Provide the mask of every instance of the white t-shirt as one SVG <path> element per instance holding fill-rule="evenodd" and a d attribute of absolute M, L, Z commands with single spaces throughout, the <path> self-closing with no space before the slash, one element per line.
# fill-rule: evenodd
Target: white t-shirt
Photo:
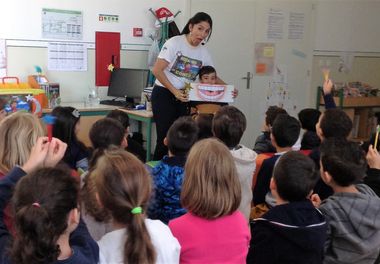
<path fill-rule="evenodd" d="M 166 60 L 169 64 L 167 68 L 164 71 L 168 79 L 173 85 L 176 89 L 181 89 L 185 86 L 185 82 L 194 82 L 199 71 L 202 66 L 214 66 L 207 48 L 201 45 L 195 47 L 190 45 L 187 40 L 185 35 L 179 35 L 173 37 L 166 41 L 159 54 L 158 58 Z M 157 85 L 163 86 L 157 79 L 156 81 Z"/>
<path fill-rule="evenodd" d="M 172 234 L 168 226 L 167 226 L 158 220 L 145 219 L 145 223 L 157 255 L 156 262 L 158 264 L 174 264 L 179 263 L 180 253 L 180 246 L 178 241 Z M 124 255 L 124 247 L 126 239 L 126 229 L 119 229 L 106 234 L 98 241 L 99 249 L 99 264 L 120 264 L 124 263 L 123 259 Z"/>

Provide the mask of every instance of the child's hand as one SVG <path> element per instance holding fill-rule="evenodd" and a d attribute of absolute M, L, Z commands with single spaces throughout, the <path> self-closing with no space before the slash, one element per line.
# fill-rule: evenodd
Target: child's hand
<path fill-rule="evenodd" d="M 47 167 L 54 167 L 63 157 L 67 148 L 67 144 L 56 138 L 52 138 L 52 139 L 49 145 L 48 152 L 45 159 L 44 164 Z"/>
<path fill-rule="evenodd" d="M 49 148 L 49 146 L 48 137 L 41 137 L 37 139 L 36 144 L 32 147 L 31 152 L 29 158 L 26 162 L 21 168 L 27 173 L 29 173 L 34 170 L 38 168 L 43 166 L 44 161 L 47 155 Z"/>
<path fill-rule="evenodd" d="M 323 85 L 323 91 L 324 95 L 326 95 L 331 94 L 333 86 L 333 82 L 329 79 L 325 81 Z"/>
<path fill-rule="evenodd" d="M 314 206 L 314 207 L 318 208 L 320 206 L 321 202 L 321 200 L 318 194 L 312 194 L 309 199 L 310 199 L 310 200 Z"/>
<path fill-rule="evenodd" d="M 238 89 L 234 88 L 234 90 L 232 92 L 232 97 L 235 98 L 237 97 L 239 93 Z"/>
<path fill-rule="evenodd" d="M 370 168 L 379 169 L 380 169 L 380 156 L 377 150 L 371 145 L 370 145 L 366 156 L 367 162 Z"/>

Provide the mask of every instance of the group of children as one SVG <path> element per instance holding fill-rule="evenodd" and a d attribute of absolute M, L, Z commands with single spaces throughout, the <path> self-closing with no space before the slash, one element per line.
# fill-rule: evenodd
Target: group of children
<path fill-rule="evenodd" d="M 243 113 L 234 106 L 218 106 L 215 113 L 204 115 L 198 112 L 195 118 L 181 117 L 174 122 L 163 141 L 168 148 L 168 154 L 152 168 L 128 151 L 128 114 L 116 109 L 92 126 L 89 135 L 93 148 L 89 149 L 77 139 L 80 117 L 79 111 L 70 107 L 58 107 L 51 113 L 57 118 L 51 141 L 45 136 L 44 126 L 36 116 L 22 112 L 13 113 L 0 122 L 0 241 L 1 263 L 255 263 L 378 263 L 380 259 L 380 156 L 376 148 L 370 145 L 366 157 L 361 147 L 347 139 L 352 128 L 352 122 L 345 113 L 330 101 L 332 85 L 330 80 L 324 83 L 325 100 L 329 109 L 322 113 L 311 109 L 300 111 L 298 120 L 279 107 L 270 107 L 266 113 L 265 125 L 252 150 L 239 144 L 248 123 Z M 254 181 L 257 156 L 261 153 L 273 153 L 272 157 L 264 160 Z M 294 146 L 300 140 L 301 152 Z M 301 127 L 306 130 L 300 138 Z"/>

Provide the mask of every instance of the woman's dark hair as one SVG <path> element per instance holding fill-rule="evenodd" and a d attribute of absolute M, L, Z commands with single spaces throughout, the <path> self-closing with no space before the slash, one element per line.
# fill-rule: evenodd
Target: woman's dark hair
<path fill-rule="evenodd" d="M 68 144 L 67 145 L 67 149 L 64 156 L 63 160 L 68 164 L 72 164 L 73 157 L 72 148 L 71 146 L 74 144 L 80 146 L 78 147 L 86 151 L 87 151 L 86 146 L 81 142 L 78 139 L 75 132 L 75 128 L 80 119 L 80 112 L 76 108 L 72 107 L 63 107 L 59 106 L 54 108 L 51 114 L 56 117 L 55 122 L 53 128 L 53 136 Z"/>
<path fill-rule="evenodd" d="M 56 261 L 60 253 L 60 249 L 57 243 L 58 238 L 64 233 L 68 226 L 68 217 L 69 213 L 72 209 L 77 208 L 78 194 L 78 182 L 71 176 L 68 168 L 42 168 L 22 178 L 17 185 L 12 200 L 14 215 L 16 234 L 11 249 L 11 255 L 12 263 L 52 263 Z"/>
<path fill-rule="evenodd" d="M 96 184 L 100 200 L 102 204 L 110 213 L 115 221 L 126 226 L 127 232 L 124 248 L 124 263 L 155 263 L 156 259 L 156 253 L 153 244 L 146 226 L 144 213 L 147 208 L 148 202 L 151 196 L 151 178 L 143 163 L 136 157 L 132 154 L 120 149 L 109 148 L 108 150 L 104 150 L 104 155 L 98 158 L 95 168 L 91 174 Z M 132 213 L 132 209 L 141 207 L 142 212 Z"/>
<path fill-rule="evenodd" d="M 191 25 L 195 26 L 193 25 L 203 22 L 207 22 L 210 26 L 210 32 L 207 38 L 207 42 L 209 40 L 211 36 L 212 30 L 213 25 L 211 17 L 206 13 L 202 12 L 198 12 L 191 18 L 189 20 L 183 29 L 181 33 L 181 35 L 185 34 L 189 34 L 190 32 L 189 26 Z"/>

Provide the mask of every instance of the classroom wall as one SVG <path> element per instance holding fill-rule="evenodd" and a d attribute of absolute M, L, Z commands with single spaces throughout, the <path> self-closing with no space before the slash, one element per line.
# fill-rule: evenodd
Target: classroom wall
<path fill-rule="evenodd" d="M 61 93 L 62 102 L 80 102 L 84 100 L 84 97 L 88 96 L 89 89 L 95 87 L 95 49 L 88 49 L 88 71 L 80 72 L 52 71 L 47 71 L 47 48 L 37 47 L 8 47 L 8 76 L 17 76 L 21 78 L 21 81 L 27 82 L 27 76 L 34 73 L 34 65 L 40 65 L 50 82 L 56 82 L 60 83 Z M 121 50 L 121 67 L 140 68 L 147 68 L 147 59 L 148 55 L 147 51 L 125 50 Z M 99 87 L 98 90 L 101 98 L 106 98 L 108 87 Z"/>
<path fill-rule="evenodd" d="M 89 89 L 95 86 L 95 52 L 94 47 L 95 31 L 120 32 L 122 48 L 120 61 L 121 67 L 142 68 L 147 69 L 148 50 L 152 41 L 147 34 L 154 32 L 154 25 L 155 19 L 148 9 L 151 8 L 156 9 L 163 6 L 167 7 L 174 13 L 182 11 L 175 20 L 180 30 L 188 19 L 187 8 L 187 0 L 168 0 L 164 1 L 152 0 L 141 0 L 137 1 L 131 0 L 80 0 L 48 0 L 44 1 L 36 0 L 18 0 L 16 1 L 7 1 L 1 6 L 2 14 L 0 18 L 0 38 L 7 40 L 7 59 L 8 65 L 7 76 L 18 76 L 22 81 L 27 81 L 27 76 L 35 73 L 34 65 L 42 67 L 44 73 L 50 81 L 60 83 L 62 102 L 80 102 L 88 95 Z M 47 67 L 47 45 L 50 40 L 42 39 L 41 32 L 41 16 L 42 8 L 51 8 L 68 10 L 83 11 L 83 38 L 80 42 L 88 44 L 88 71 L 49 71 Z M 102 23 L 98 21 L 98 14 L 119 15 L 119 23 Z M 144 31 L 144 36 L 140 38 L 132 36 L 132 27 L 141 27 Z M 99 94 L 102 99 L 106 99 L 107 87 L 99 87 Z"/>

